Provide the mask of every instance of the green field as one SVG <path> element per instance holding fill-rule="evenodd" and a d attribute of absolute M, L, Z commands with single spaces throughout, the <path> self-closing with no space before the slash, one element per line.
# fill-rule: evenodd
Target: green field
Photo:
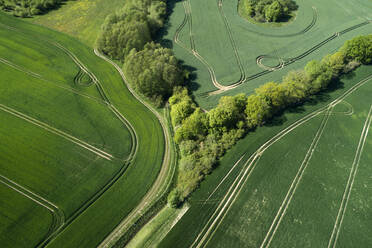
<path fill-rule="evenodd" d="M 210 0 L 202 1 L 186 0 L 176 2 L 171 6 L 173 13 L 170 17 L 170 25 L 166 37 L 168 45 L 172 46 L 177 56 L 183 60 L 185 64 L 191 67 L 196 77 L 193 87 L 197 102 L 204 108 L 208 109 L 216 105 L 218 99 L 223 95 L 232 95 L 242 92 L 250 93 L 261 84 L 273 80 L 278 81 L 290 70 L 303 68 L 308 61 L 318 58 L 335 51 L 347 40 L 357 35 L 371 33 L 372 24 L 368 21 L 372 20 L 372 2 L 359 0 L 348 1 L 340 0 L 323 1 L 319 0 L 310 1 L 300 0 L 296 1 L 299 7 L 296 19 L 292 22 L 281 27 L 265 27 L 251 23 L 237 13 L 237 1 L 222 1 Z M 285 66 L 281 69 L 272 71 L 280 62 Z M 263 59 L 261 67 L 257 62 L 262 55 Z M 222 90 L 215 92 L 219 89 L 215 85 L 219 86 Z"/>
<path fill-rule="evenodd" d="M 282 119 L 272 126 L 261 128 L 241 141 L 222 159 L 221 164 L 190 199 L 191 208 L 163 241 L 159 247 L 328 247 L 368 247 L 372 246 L 370 221 L 371 216 L 369 196 L 371 192 L 370 173 L 371 175 L 369 147 L 372 143 L 371 137 L 368 133 L 371 122 L 371 102 L 367 100 L 372 92 L 371 66 L 358 69 L 353 76 L 342 79 L 342 87 L 319 96 L 317 101 L 286 113 Z M 182 234 L 182 243 L 178 240 Z"/>
<path fill-rule="evenodd" d="M 98 245 L 115 227 L 124 218 L 136 207 L 155 181 L 162 163 L 164 152 L 164 141 L 163 132 L 158 119 L 144 105 L 137 101 L 126 87 L 120 75 L 114 67 L 94 54 L 93 50 L 75 39 L 48 29 L 28 23 L 4 14 L 0 14 L 0 76 L 2 80 L 0 86 L 0 163 L 1 216 L 0 243 L 2 247 L 31 247 L 47 245 L 49 247 L 93 247 Z"/>

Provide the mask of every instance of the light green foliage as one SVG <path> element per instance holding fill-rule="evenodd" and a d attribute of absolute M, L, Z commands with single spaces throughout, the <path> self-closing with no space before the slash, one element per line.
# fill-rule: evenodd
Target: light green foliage
<path fill-rule="evenodd" d="M 244 120 L 244 113 L 243 115 L 245 105 L 246 97 L 243 93 L 235 96 L 226 96 L 221 98 L 217 107 L 212 110 L 208 113 L 209 121 L 209 125 L 211 129 L 222 133 L 226 131 L 237 127 L 238 122 Z"/>
<path fill-rule="evenodd" d="M 10 12 L 15 16 L 22 17 L 32 17 L 30 16 L 41 14 L 46 12 L 61 5 L 62 1 L 64 0 L 0 0 L 0 9 Z"/>
<path fill-rule="evenodd" d="M 197 108 L 183 123 L 180 127 L 176 129 L 175 134 L 175 139 L 176 143 L 180 143 L 181 141 L 188 140 L 199 140 L 206 135 L 207 131 L 207 124 L 208 122 L 206 114 L 199 108 Z"/>
<path fill-rule="evenodd" d="M 276 111 L 282 109 L 285 104 L 286 99 L 285 98 L 285 92 L 282 86 L 274 82 L 270 82 L 261 86 L 255 90 L 255 93 L 260 96 L 264 97 L 267 101 L 269 101 L 272 108 Z"/>
<path fill-rule="evenodd" d="M 179 67 L 177 60 L 170 49 L 166 48 L 152 42 L 145 45 L 144 49 L 139 51 L 133 50 L 126 59 L 123 68 L 130 82 L 136 91 L 153 100 L 160 99 L 160 103 L 171 95 L 174 87 L 183 84 L 183 72 Z"/>
<path fill-rule="evenodd" d="M 256 89 L 254 94 L 247 96 L 243 94 L 221 97 L 218 105 L 206 114 L 197 108 L 195 112 L 189 116 L 189 112 L 193 111 L 195 105 L 187 95 L 187 90 L 177 90 L 170 99 L 171 108 L 178 112 L 171 117 L 177 120 L 172 123 L 178 125 L 175 134 L 175 140 L 180 146 L 181 152 L 180 171 L 176 186 L 181 194 L 180 200 L 184 199 L 198 186 L 200 181 L 209 173 L 217 163 L 219 158 L 249 131 L 263 125 L 288 107 L 302 104 L 310 98 L 327 88 L 332 80 L 337 80 L 340 75 L 345 72 L 348 66 L 341 51 L 325 57 L 321 62 L 314 60 L 309 62 L 303 70 L 291 71 L 284 77 L 282 83 L 269 82 Z M 184 116 L 179 113 L 183 108 L 186 112 Z M 185 106 L 179 103 L 185 102 Z M 175 108 L 178 105 L 182 107 Z"/>
<path fill-rule="evenodd" d="M 171 111 L 170 113 L 173 126 L 177 126 L 181 124 L 189 115 L 193 113 L 196 108 L 195 104 L 190 97 L 186 88 L 179 88 L 175 90 L 174 91 L 172 97 L 169 98 L 169 102 L 171 106 Z"/>
<path fill-rule="evenodd" d="M 180 205 L 181 201 L 180 200 L 180 194 L 178 190 L 179 189 L 173 189 L 168 196 L 168 203 L 169 203 L 171 207 L 176 208 Z"/>
<path fill-rule="evenodd" d="M 368 64 L 372 63 L 372 35 L 369 35 L 365 36 L 360 36 L 353 39 L 349 41 L 347 41 L 341 50 L 345 55 L 348 61 L 356 60 L 357 61 L 363 64 Z"/>
<path fill-rule="evenodd" d="M 331 80 L 333 76 L 333 72 L 331 68 L 327 64 L 317 61 L 311 61 L 307 65 L 306 64 L 305 71 L 310 80 L 312 85 L 310 89 L 310 94 L 314 94 L 318 92 L 322 89 L 325 89 L 331 81 Z"/>
<path fill-rule="evenodd" d="M 329 67 L 330 67 L 333 73 L 333 77 L 336 78 L 343 72 L 344 72 L 345 66 L 345 56 L 343 52 L 339 51 L 335 53 L 334 54 L 325 56 L 322 60 L 322 64 L 324 64 Z"/>
<path fill-rule="evenodd" d="M 248 97 L 247 101 L 247 105 L 245 111 L 246 116 L 247 120 L 247 124 L 248 128 L 254 128 L 263 124 L 265 120 L 269 119 L 271 116 L 271 109 L 269 101 L 264 97 L 259 95 L 252 95 Z"/>

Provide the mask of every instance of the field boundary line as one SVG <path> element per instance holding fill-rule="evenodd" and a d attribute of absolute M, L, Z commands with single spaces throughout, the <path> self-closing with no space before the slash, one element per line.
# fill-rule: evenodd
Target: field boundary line
<path fill-rule="evenodd" d="M 342 94 L 334 100 L 328 104 L 312 112 L 298 120 L 293 123 L 275 135 L 258 148 L 250 157 L 247 162 L 249 161 L 258 154 L 262 155 L 264 151 L 270 147 L 289 133 L 298 127 L 324 112 L 326 110 L 333 107 L 342 101 L 351 94 L 366 83 L 372 79 L 372 75 L 370 75 L 355 84 Z M 195 247 L 195 246 L 199 239 L 202 234 L 214 217 L 212 215 L 205 225 L 203 229 L 199 233 L 197 237 L 193 243 L 190 247 Z M 230 208 L 228 209 L 223 217 L 220 221 L 220 224 L 227 213 Z M 202 246 L 202 242 L 199 242 L 197 246 L 198 247 Z M 249 168 L 242 167 L 242 171 Z M 230 190 L 225 194 L 225 196 L 229 194 Z M 204 241 L 207 237 L 203 237 Z M 234 182 L 233 182 L 231 187 L 233 187 Z M 211 236 L 208 241 L 213 237 Z M 235 199 L 237 199 L 238 193 Z M 215 233 L 213 231 L 212 235 Z"/>
<path fill-rule="evenodd" d="M 26 121 L 57 135 L 66 139 L 85 149 L 90 151 L 103 158 L 107 160 L 111 160 L 115 157 L 114 156 L 106 152 L 91 145 L 86 142 L 79 139 L 73 136 L 62 131 L 47 124 L 31 117 L 18 111 L 6 106 L 2 104 L 0 104 L 0 110 L 1 110 Z"/>
<path fill-rule="evenodd" d="M 269 247 L 275 234 L 279 227 L 282 220 L 285 215 L 289 205 L 291 202 L 306 170 L 309 164 L 315 150 L 318 144 L 327 125 L 328 121 L 330 117 L 330 113 L 332 112 L 333 108 L 331 105 L 326 111 L 326 115 L 324 116 L 322 121 L 305 156 L 305 157 L 301 164 L 297 173 L 294 178 L 286 195 L 267 233 L 260 247 L 260 248 Z"/>
<path fill-rule="evenodd" d="M 353 186 L 358 169 L 360 161 L 364 148 L 364 147 L 371 123 L 372 119 L 372 104 L 363 127 L 353 162 L 343 196 L 337 216 L 331 236 L 328 244 L 328 248 L 332 247 L 335 248 L 337 244 L 337 242 L 343 221 L 344 217 L 350 197 Z"/>

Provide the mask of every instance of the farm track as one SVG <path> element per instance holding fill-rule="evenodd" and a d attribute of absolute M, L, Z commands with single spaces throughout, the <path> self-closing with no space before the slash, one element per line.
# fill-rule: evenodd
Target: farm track
<path fill-rule="evenodd" d="M 279 65 L 273 67 L 267 66 L 262 63 L 262 59 L 270 55 L 261 55 L 256 58 L 256 64 L 265 70 L 247 77 L 243 66 L 241 62 L 237 47 L 227 18 L 223 10 L 223 0 L 217 0 L 217 4 L 220 16 L 224 22 L 226 31 L 227 31 L 234 53 L 241 76 L 236 82 L 230 83 L 228 85 L 224 85 L 218 82 L 215 71 L 205 58 L 200 55 L 196 48 L 192 30 L 192 13 L 190 0 L 183 0 L 182 4 L 185 12 L 185 16 L 182 22 L 176 30 L 173 41 L 182 48 L 187 51 L 203 64 L 207 69 L 210 75 L 211 80 L 213 84 L 217 89 L 217 90 L 205 92 L 197 95 L 201 97 L 207 97 L 211 95 L 217 95 L 237 87 L 246 82 L 251 81 L 265 75 L 280 69 L 304 58 L 328 43 L 344 34 L 371 23 L 371 19 L 335 33 L 326 39 L 322 41 L 296 57 L 290 58 L 279 58 Z M 318 19 L 317 9 L 313 6 L 313 18 L 310 24 L 303 30 L 297 33 L 293 34 L 274 36 L 276 35 L 267 35 L 273 37 L 291 37 L 307 33 L 312 27 L 314 27 Z M 189 29 L 190 48 L 181 42 L 179 38 L 181 32 L 184 28 L 188 23 Z"/>
<path fill-rule="evenodd" d="M 79 139 L 78 138 L 64 132 L 47 124 L 40 121 L 20 112 L 4 105 L 0 103 L 0 110 L 24 120 L 32 124 L 50 132 L 70 141 L 75 144 L 107 160 L 110 160 L 115 159 L 114 156 L 106 152 L 91 145 L 86 142 Z"/>
<path fill-rule="evenodd" d="M 65 216 L 63 211 L 57 206 L 53 203 L 47 200 L 41 196 L 35 193 L 13 181 L 2 175 L 0 175 L 0 183 L 2 183 L 11 189 L 21 194 L 25 197 L 33 201 L 37 204 L 47 209 L 50 213 L 52 217 L 52 223 L 50 227 L 49 228 L 48 232 L 45 236 L 46 239 L 49 236 L 65 223 Z"/>
<path fill-rule="evenodd" d="M 138 137 L 136 132 L 134 128 L 130 122 L 118 111 L 114 105 L 112 105 L 103 88 L 100 82 L 94 74 L 69 50 L 60 44 L 56 42 L 52 42 L 46 39 L 41 39 L 45 42 L 49 43 L 60 49 L 67 54 L 82 71 L 88 75 L 96 86 L 103 100 L 110 110 L 126 127 L 129 131 L 131 135 L 132 141 L 132 145 L 131 149 L 130 154 L 127 159 L 123 161 L 123 164 L 118 172 L 98 191 L 79 208 L 66 220 L 63 223 L 59 223 L 59 227 L 52 229 L 56 230 L 49 234 L 37 247 L 44 247 L 50 242 L 61 232 L 74 220 L 90 206 L 101 196 L 123 175 L 130 164 L 133 160 L 137 152 L 138 148 Z M 8 26 L 4 24 L 0 23 L 0 25 L 8 29 L 19 33 L 22 35 L 26 36 L 28 35 L 16 28 Z"/>
<path fill-rule="evenodd" d="M 235 179 L 212 215 L 207 222 L 190 247 L 205 247 L 229 211 L 231 207 L 239 195 L 240 192 L 255 167 L 258 160 L 266 150 L 289 133 L 298 127 L 326 111 L 327 113 L 322 122 L 324 126 L 329 117 L 330 110 L 363 85 L 372 80 L 372 74 L 357 83 L 348 90 L 346 91 L 340 96 L 327 105 L 316 110 L 295 122 L 281 131 L 272 138 L 270 139 L 255 151 L 249 158 L 242 168 L 239 174 Z M 238 162 L 242 159 L 241 157 Z"/>
<path fill-rule="evenodd" d="M 165 140 L 165 152 L 163 162 L 158 176 L 152 187 L 143 198 L 136 208 L 134 208 L 126 218 L 122 220 L 119 224 L 101 243 L 98 247 L 103 248 L 112 247 L 120 238 L 146 211 L 149 208 L 156 202 L 164 196 L 171 184 L 175 171 L 175 167 L 172 160 L 172 152 L 169 146 L 172 142 L 167 125 L 164 121 L 163 117 L 149 104 L 142 99 L 131 87 L 126 78 L 124 73 L 120 67 L 114 62 L 102 54 L 96 49 L 94 49 L 94 53 L 99 57 L 114 66 L 121 76 L 123 81 L 124 86 L 126 86 L 134 97 L 151 111 L 158 119 L 162 127 Z"/>
<path fill-rule="evenodd" d="M 314 27 L 317 22 L 318 18 L 318 13 L 316 7 L 313 6 L 312 8 L 313 12 L 313 16 L 312 20 L 308 26 L 304 29 L 296 33 L 290 34 L 277 35 L 273 34 L 267 34 L 258 32 L 253 30 L 248 29 L 244 29 L 247 30 L 249 32 L 262 36 L 266 37 L 279 38 L 286 38 L 293 37 L 305 34 L 306 33 Z"/>
<path fill-rule="evenodd" d="M 32 77 L 39 79 L 44 82 L 53 84 L 56 87 L 66 90 L 70 92 L 84 97 L 96 101 L 96 102 L 101 104 L 105 104 L 106 103 L 102 100 L 93 96 L 79 92 L 79 91 L 71 87 L 65 86 L 63 86 L 64 82 L 55 82 L 51 81 L 36 73 L 28 70 L 5 59 L 0 57 L 0 63 L 2 63 L 6 65 L 24 73 Z"/>
<path fill-rule="evenodd" d="M 331 236 L 328 244 L 328 248 L 334 248 L 336 247 L 342 224 L 347 208 L 353 186 L 358 169 L 360 161 L 361 156 L 363 152 L 365 143 L 367 138 L 372 119 L 372 104 L 363 127 L 361 135 L 355 155 L 348 179 L 343 196 L 337 216 Z"/>
<path fill-rule="evenodd" d="M 274 236 L 279 227 L 282 220 L 285 215 L 289 205 L 297 189 L 297 188 L 301 181 L 305 171 L 308 166 L 314 152 L 325 129 L 327 125 L 328 121 L 333 109 L 333 105 L 330 105 L 326 112 L 325 116 L 324 116 L 320 126 L 310 146 L 300 167 L 279 209 L 271 225 L 269 230 L 266 235 L 264 240 L 260 247 L 261 248 L 267 248 L 269 247 Z"/>

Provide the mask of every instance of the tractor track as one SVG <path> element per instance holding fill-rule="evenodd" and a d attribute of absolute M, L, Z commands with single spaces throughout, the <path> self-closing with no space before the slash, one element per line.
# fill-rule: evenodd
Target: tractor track
<path fill-rule="evenodd" d="M 182 48 L 187 51 L 205 66 L 209 72 L 212 84 L 218 89 L 201 93 L 196 95 L 203 97 L 207 97 L 213 95 L 217 95 L 240 86 L 244 83 L 251 81 L 265 75 L 281 69 L 295 62 L 304 58 L 328 43 L 344 34 L 366 25 L 370 24 L 372 20 L 367 20 L 361 23 L 352 26 L 339 32 L 337 32 L 312 47 L 299 55 L 291 58 L 279 58 L 279 65 L 273 67 L 267 66 L 262 63 L 262 59 L 270 55 L 261 55 L 256 58 L 256 64 L 260 67 L 264 69 L 263 71 L 247 76 L 244 67 L 241 62 L 237 47 L 227 18 L 223 10 L 223 0 L 217 0 L 217 6 L 221 17 L 223 21 L 231 43 L 240 73 L 240 78 L 235 82 L 230 83 L 226 85 L 221 84 L 217 79 L 216 74 L 213 68 L 205 58 L 200 55 L 196 48 L 192 28 L 192 13 L 190 0 L 183 0 L 182 2 L 185 12 L 185 16 L 182 22 L 176 30 L 173 41 Z M 294 34 L 280 35 L 266 35 L 259 33 L 261 35 L 271 37 L 292 37 L 306 33 L 314 27 L 318 19 L 318 13 L 316 8 L 312 6 L 313 12 L 313 17 L 311 23 L 303 30 Z M 187 23 L 189 27 L 190 49 L 180 41 L 179 36 Z"/>
<path fill-rule="evenodd" d="M 366 119 L 363 127 L 358 145 L 348 179 L 342 199 L 335 223 L 331 235 L 330 240 L 329 238 L 328 248 L 334 248 L 336 247 L 342 224 L 347 208 L 353 186 L 358 169 L 362 153 L 363 153 L 364 147 L 371 123 L 372 119 L 372 104 Z"/>
<path fill-rule="evenodd" d="M 60 44 L 56 42 L 45 39 L 42 39 L 43 41 L 53 45 L 61 50 L 68 55 L 79 68 L 83 72 L 87 74 L 95 85 L 102 98 L 104 103 L 106 104 L 108 108 L 124 125 L 130 132 L 132 141 L 132 145 L 130 154 L 126 160 L 124 160 L 122 165 L 119 171 L 99 190 L 89 199 L 72 214 L 69 218 L 65 219 L 63 223 L 57 222 L 58 226 L 53 223 L 52 226 L 53 232 L 49 232 L 45 239 L 37 247 L 44 247 L 53 240 L 74 220 L 89 207 L 112 186 L 116 181 L 120 179 L 133 160 L 136 155 L 138 148 L 138 137 L 136 132 L 134 128 L 130 122 L 122 115 L 110 101 L 106 94 L 106 93 L 100 82 L 97 78 L 77 57 L 77 56 L 68 49 Z M 29 35 L 16 28 L 8 26 L 4 24 L 0 23 L 0 25 L 8 29 L 19 33 L 22 35 L 27 36 Z"/>
<path fill-rule="evenodd" d="M 142 199 L 140 203 L 132 210 L 106 238 L 102 241 L 98 247 L 103 248 L 112 247 L 121 237 L 145 212 L 149 208 L 156 202 L 163 197 L 170 187 L 175 171 L 175 167 L 172 162 L 172 153 L 169 145 L 173 142 L 166 124 L 163 118 L 151 105 L 146 102 L 133 90 L 128 82 L 122 69 L 114 62 L 102 54 L 98 49 L 94 49 L 94 53 L 99 57 L 112 65 L 118 71 L 122 78 L 124 86 L 126 86 L 134 97 L 152 112 L 157 118 L 162 127 L 164 138 L 165 136 L 165 151 L 162 165 L 158 176 L 152 187 Z"/>
<path fill-rule="evenodd" d="M 320 115 L 326 111 L 330 114 L 329 110 L 341 102 L 348 96 L 368 82 L 372 80 L 372 75 L 370 75 L 353 86 L 327 105 L 320 108 L 293 123 L 270 139 L 260 147 L 250 156 L 243 166 L 239 174 L 235 179 L 225 194 L 214 212 L 208 220 L 190 247 L 190 248 L 197 247 L 205 247 L 227 214 L 237 198 L 241 190 L 246 183 L 250 175 L 254 169 L 259 159 L 266 150 L 293 130 L 305 123 Z M 328 113 L 323 120 L 323 125 L 325 124 L 329 117 Z M 242 158 L 241 158 L 236 162 L 239 163 Z M 207 198 L 209 199 L 211 195 Z"/>

